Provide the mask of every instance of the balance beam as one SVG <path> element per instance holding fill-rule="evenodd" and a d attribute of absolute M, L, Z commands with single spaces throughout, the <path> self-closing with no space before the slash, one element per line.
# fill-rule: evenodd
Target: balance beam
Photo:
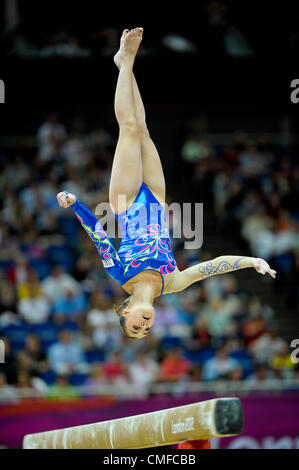
<path fill-rule="evenodd" d="M 23 449 L 135 449 L 155 447 L 175 444 L 185 440 L 206 439 L 236 435 L 241 434 L 243 427 L 243 412 L 241 403 L 238 398 L 219 398 L 145 414 L 85 425 L 34 434 L 26 435 L 23 440 Z"/>

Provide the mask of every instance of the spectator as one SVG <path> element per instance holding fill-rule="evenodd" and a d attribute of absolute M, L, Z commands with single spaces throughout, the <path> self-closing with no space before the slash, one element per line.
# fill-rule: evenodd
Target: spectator
<path fill-rule="evenodd" d="M 275 380 L 275 375 L 272 369 L 265 363 L 257 363 L 255 367 L 254 372 L 249 376 L 247 380 L 251 383 L 249 384 L 254 388 L 256 385 L 257 387 L 261 384 L 266 386 L 269 381 L 271 382 L 274 378 Z"/>
<path fill-rule="evenodd" d="M 150 385 L 155 382 L 159 369 L 157 362 L 152 359 L 145 353 L 139 353 L 137 356 L 135 361 L 129 365 L 129 375 L 134 388 L 139 389 L 141 394 L 148 394 L 150 389 Z"/>
<path fill-rule="evenodd" d="M 87 371 L 87 365 L 85 360 L 84 353 L 79 343 L 75 340 L 73 332 L 70 330 L 65 329 L 60 332 L 59 341 L 51 346 L 48 351 L 48 359 L 52 369 L 55 373 L 60 374 L 70 374 L 68 373 Z"/>
<path fill-rule="evenodd" d="M 45 295 L 37 294 L 35 286 L 30 285 L 29 288 L 28 298 L 25 298 L 19 301 L 18 306 L 18 312 L 22 317 L 26 323 L 31 324 L 36 324 L 45 322 L 48 320 L 50 313 L 50 306 L 48 301 Z"/>
<path fill-rule="evenodd" d="M 228 337 L 230 333 L 231 329 L 232 321 L 232 317 L 238 312 L 237 308 L 239 305 L 239 299 L 229 299 L 215 298 L 210 301 L 208 305 L 202 309 L 200 317 L 198 321 L 201 326 L 205 325 L 208 333 L 212 338 L 213 341 L 222 340 Z"/>
<path fill-rule="evenodd" d="M 30 291 L 34 291 L 38 296 L 43 294 L 41 284 L 38 275 L 35 271 L 31 270 L 28 277 L 24 282 L 20 282 L 17 287 L 17 289 L 18 299 L 21 300 L 29 297 L 30 295 Z"/>
<path fill-rule="evenodd" d="M 203 381 L 215 381 L 221 379 L 227 379 L 230 373 L 235 369 L 242 367 L 236 359 L 229 356 L 229 353 L 226 345 L 224 343 L 216 352 L 215 357 L 210 358 L 204 363 L 203 368 Z"/>
<path fill-rule="evenodd" d="M 41 395 L 41 394 L 38 388 L 35 384 L 34 381 L 28 372 L 24 369 L 20 369 L 18 372 L 17 377 L 16 388 L 18 392 L 19 395 L 20 393 L 20 398 L 24 399 L 28 398 L 32 398 L 32 395 L 36 397 Z"/>
<path fill-rule="evenodd" d="M 81 168 L 88 163 L 90 159 L 90 155 L 85 139 L 76 132 L 73 132 L 66 140 L 61 149 L 62 156 L 66 161 L 68 165 L 76 167 Z"/>
<path fill-rule="evenodd" d="M 97 392 L 97 387 L 101 387 L 103 385 L 107 385 L 108 381 L 106 377 L 104 369 L 103 364 L 97 363 L 99 364 L 94 364 L 91 369 L 89 376 L 86 381 L 84 385 L 86 387 L 92 392 Z"/>
<path fill-rule="evenodd" d="M 242 330 L 244 342 L 246 346 L 250 348 L 253 347 L 256 340 L 267 332 L 267 327 L 265 319 L 263 316 L 263 309 L 259 299 L 255 297 L 251 301 L 249 307 L 248 318 L 244 322 L 242 326 Z"/>
<path fill-rule="evenodd" d="M 120 356 L 118 352 L 112 352 L 107 359 L 103 365 L 103 370 L 108 383 L 113 384 L 120 384 L 128 382 L 128 372 L 127 365 L 122 361 Z"/>
<path fill-rule="evenodd" d="M 59 374 L 56 379 L 55 383 L 50 386 L 47 394 L 47 398 L 53 400 L 71 400 L 79 398 L 79 394 L 76 388 L 69 383 L 69 379 L 68 375 L 64 374 Z"/>
<path fill-rule="evenodd" d="M 250 346 L 250 352 L 255 362 L 260 363 L 271 363 L 272 358 L 278 354 L 282 347 L 286 345 L 285 340 L 279 337 L 276 330 L 270 330 L 257 338 Z"/>
<path fill-rule="evenodd" d="M 174 326 L 178 325 L 179 321 L 178 316 L 178 312 L 173 306 L 169 305 L 163 297 L 159 297 L 155 304 L 155 321 L 152 329 L 153 329 L 154 333 L 159 337 L 168 336 L 166 335 L 172 336 L 172 331 Z"/>
<path fill-rule="evenodd" d="M 186 380 L 191 367 L 189 360 L 184 357 L 181 348 L 175 348 L 167 353 L 161 363 L 160 367 L 159 376 L 159 380 L 169 382 L 177 382 L 181 381 Z"/>
<path fill-rule="evenodd" d="M 64 297 L 68 291 L 72 291 L 76 295 L 80 290 L 80 284 L 69 274 L 67 274 L 62 266 L 55 266 L 52 270 L 50 275 L 42 282 L 42 286 L 44 294 L 48 297 L 50 301 L 54 302 L 55 300 L 60 299 Z"/>
<path fill-rule="evenodd" d="M 29 280 L 30 272 L 31 270 L 26 258 L 24 255 L 19 254 L 16 257 L 15 263 L 7 270 L 7 277 L 10 282 L 15 285 L 22 284 Z"/>
<path fill-rule="evenodd" d="M 5 280 L 1 280 L 0 287 L 0 314 L 4 312 L 10 311 L 11 312 L 16 312 L 17 310 L 16 298 L 16 294 L 12 283 Z"/>
<path fill-rule="evenodd" d="M 6 337 L 2 337 L 1 340 L 4 344 L 5 362 L 2 364 L 0 364 L 0 372 L 4 374 L 9 385 L 14 384 L 16 383 L 17 377 L 17 365 L 16 356 L 12 349 L 12 346 L 10 340 Z"/>
<path fill-rule="evenodd" d="M 238 366 L 237 366 L 230 371 L 227 376 L 228 381 L 233 381 L 231 382 L 238 381 L 242 381 L 244 378 L 244 373 L 242 367 Z"/>
<path fill-rule="evenodd" d="M 47 210 L 53 210 L 57 209 L 57 205 L 56 198 L 55 189 L 51 181 L 41 184 L 40 181 L 33 180 L 30 186 L 27 187 L 20 192 L 20 200 L 24 209 L 26 210 L 24 216 L 26 224 L 32 231 L 32 225 L 30 228 L 30 224 L 37 223 L 37 226 L 43 229 L 47 224 L 45 220 L 45 214 Z M 37 213 L 39 215 L 34 222 L 33 219 Z M 43 211 L 40 211 L 42 207 Z"/>
<path fill-rule="evenodd" d="M 70 289 L 66 289 L 65 295 L 61 298 L 56 301 L 53 305 L 53 309 L 54 321 L 62 323 L 68 320 L 77 321 L 81 319 L 86 310 L 87 304 L 85 297 L 81 292 L 76 293 Z"/>
<path fill-rule="evenodd" d="M 289 350 L 287 344 L 281 344 L 281 345 L 277 352 L 273 355 L 271 363 L 272 368 L 279 378 L 286 379 L 291 379 L 294 375 L 294 369 L 296 364 L 292 361 Z"/>
<path fill-rule="evenodd" d="M 193 382 L 197 383 L 202 381 L 202 368 L 201 364 L 197 364 L 199 363 L 195 364 L 192 364 L 191 368 L 190 369 L 190 381 Z"/>
<path fill-rule="evenodd" d="M 105 327 L 102 328 L 98 327 L 94 329 L 92 337 L 93 342 L 95 346 L 107 352 L 118 350 L 123 340 L 122 335 L 119 329 L 119 325 L 112 315 L 113 320 L 106 323 Z"/>
<path fill-rule="evenodd" d="M 93 307 L 101 307 L 99 308 L 92 308 L 88 313 L 86 322 L 90 332 L 94 345 L 103 350 L 110 351 L 117 349 L 122 340 L 122 335 L 119 328 L 119 323 L 114 311 L 110 308 L 106 308 L 109 306 L 105 301 L 105 298 L 101 298 L 96 301 L 92 301 Z M 92 299 L 96 299 L 94 295 Z"/>
<path fill-rule="evenodd" d="M 45 122 L 40 125 L 37 132 L 37 138 L 39 150 L 39 157 L 41 161 L 46 162 L 58 156 L 61 146 L 66 137 L 66 130 L 63 124 L 58 122 L 58 117 L 56 113 L 52 112 L 47 117 Z"/>
<path fill-rule="evenodd" d="M 26 336 L 25 341 L 25 347 L 22 352 L 23 356 L 25 356 L 27 360 L 27 369 L 31 376 L 39 377 L 49 370 L 49 365 L 47 359 L 46 353 L 42 350 L 41 345 L 40 338 L 35 334 L 31 333 Z"/>
<path fill-rule="evenodd" d="M 40 57 L 44 58 L 59 57 L 63 57 L 70 58 L 74 57 L 85 58 L 89 57 L 91 54 L 91 50 L 87 48 L 82 47 L 78 37 L 69 33 L 65 31 L 59 31 L 51 34 L 49 43 L 47 46 L 40 48 Z"/>
<path fill-rule="evenodd" d="M 203 159 L 208 157 L 212 151 L 209 142 L 195 136 L 196 137 L 190 137 L 190 139 L 186 140 L 181 150 L 182 154 L 182 159 L 190 163 L 195 163 Z"/>
<path fill-rule="evenodd" d="M 0 372 L 0 404 L 4 402 L 17 402 L 18 400 L 17 394 L 14 387 L 10 385 L 8 385 L 7 380 L 7 379 L 4 373 Z"/>

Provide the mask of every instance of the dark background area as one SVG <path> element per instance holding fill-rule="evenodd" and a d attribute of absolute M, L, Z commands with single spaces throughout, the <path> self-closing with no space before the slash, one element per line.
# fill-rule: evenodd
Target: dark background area
<path fill-rule="evenodd" d="M 135 368 L 142 370 L 142 352 L 159 371 L 144 386 L 143 395 L 148 398 L 161 383 L 171 386 L 173 394 L 189 393 L 189 385 L 220 385 L 224 396 L 229 389 L 241 394 L 240 380 L 246 392 L 256 385 L 269 393 L 280 394 L 283 404 L 289 403 L 289 379 L 294 381 L 292 390 L 298 391 L 299 370 L 290 360 L 290 339 L 298 337 L 299 275 L 299 105 L 291 102 L 291 81 L 299 76 L 299 8 L 296 2 L 241 1 L 161 2 L 118 3 L 94 1 L 51 1 L 8 0 L 0 2 L 0 77 L 6 85 L 6 104 L 0 108 L 0 335 L 10 343 L 9 367 L 0 378 L 0 398 L 14 393 L 17 401 L 27 390 L 36 397 L 86 396 L 76 387 L 94 383 L 115 384 L 108 367 L 118 369 L 118 386 L 132 391 L 139 384 Z M 90 241 L 70 211 L 63 211 L 57 206 L 56 193 L 63 190 L 76 193 L 93 212 L 99 201 L 107 201 L 111 168 L 118 132 L 113 106 L 117 72 L 113 59 L 123 28 L 144 27 L 144 36 L 134 70 L 145 105 L 148 126 L 161 158 L 170 201 L 204 202 L 204 246 L 196 251 L 183 249 L 183 240 L 175 240 L 175 256 L 180 269 L 224 254 L 233 253 L 265 258 L 279 274 L 274 281 L 246 269 L 198 283 L 173 298 L 164 295 L 156 304 L 156 332 L 134 347 L 122 334 L 111 306 L 123 300 L 124 292 L 109 280 Z M 84 338 L 83 367 L 63 377 L 51 358 L 50 348 L 61 345 L 60 333 L 65 328 Z M 10 418 L 11 434 L 3 427 L 0 446 L 20 447 L 19 410 Z M 59 287 L 66 274 L 70 276 L 79 289 L 73 299 L 65 289 L 51 298 L 46 287 L 49 280 Z M 265 413 L 265 429 L 245 431 L 262 445 L 270 430 L 271 417 L 278 415 L 276 404 Z M 236 360 L 229 371 L 209 379 L 206 372 L 218 355 L 228 361 Z M 31 332 L 37 335 L 39 368 L 33 371 L 29 359 L 35 355 L 27 344 Z M 286 421 L 285 428 L 274 425 L 273 437 L 298 439 Z M 215 332 L 212 321 L 220 312 L 229 317 L 229 326 Z M 44 320 L 36 323 L 29 315 L 39 311 L 34 305 L 40 299 L 46 303 Z M 88 325 L 93 309 L 103 322 L 100 327 Z M 163 325 L 163 315 L 170 315 L 170 326 Z M 170 367 L 176 368 L 182 367 L 174 380 Z M 53 428 L 44 420 L 43 430 Z M 267 381 L 276 379 L 277 389 Z M 251 220 L 260 224 L 251 229 Z M 262 242 L 254 244 L 257 234 Z"/>
<path fill-rule="evenodd" d="M 19 2 L 19 25 L 2 36 L 0 73 L 6 84 L 6 99 L 9 104 L 54 105 L 74 104 L 81 105 L 112 104 L 116 78 L 115 67 L 107 50 L 109 41 L 113 42 L 123 29 L 142 25 L 145 29 L 143 45 L 145 52 L 136 65 L 136 72 L 140 80 L 145 101 L 153 104 L 200 105 L 205 108 L 209 105 L 231 107 L 239 105 L 265 107 L 280 110 L 290 108 L 289 83 L 296 75 L 298 67 L 299 37 L 299 20 L 297 3 L 241 2 L 197 2 L 196 7 L 191 3 L 184 6 L 162 5 L 154 3 L 133 7 L 129 5 L 111 5 L 95 2 L 79 2 L 70 6 L 67 2 L 30 2 Z M 86 58 L 37 58 L 38 53 L 24 57 L 16 52 L 15 38 L 22 36 L 39 50 L 53 41 L 53 35 L 62 33 L 77 38 L 81 47 L 91 51 Z M 243 57 L 229 55 L 224 46 L 224 35 L 233 29 L 241 34 L 251 52 Z M 163 45 L 163 36 L 174 33 L 189 40 L 197 49 L 192 53 L 177 53 Z M 224 10 L 220 21 L 213 19 L 217 14 L 208 13 L 215 4 L 220 11 Z"/>

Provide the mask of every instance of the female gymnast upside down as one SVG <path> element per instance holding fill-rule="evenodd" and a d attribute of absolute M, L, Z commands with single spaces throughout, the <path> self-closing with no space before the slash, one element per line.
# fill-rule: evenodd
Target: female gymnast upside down
<path fill-rule="evenodd" d="M 74 195 L 61 191 L 57 196 L 60 206 L 64 208 L 71 206 L 82 225 L 94 242 L 100 254 L 104 266 L 109 274 L 120 283 L 129 296 L 115 311 L 119 316 L 121 328 L 128 337 L 140 339 L 148 334 L 154 320 L 154 312 L 153 303 L 155 298 L 163 294 L 181 291 L 193 283 L 213 275 L 245 268 L 252 267 L 260 274 L 269 273 L 274 279 L 276 272 L 270 268 L 267 262 L 257 258 L 228 255 L 218 257 L 208 262 L 198 264 L 181 271 L 177 268 L 170 242 L 165 211 L 165 181 L 159 155 L 147 129 L 144 107 L 133 72 L 134 61 L 143 36 L 143 28 L 124 30 L 120 42 L 120 48 L 113 60 L 119 69 L 119 73 L 115 96 L 115 112 L 120 131 L 112 168 L 109 192 L 109 202 L 121 228 L 121 244 L 117 252 L 97 219 Z M 142 229 L 135 230 L 136 208 L 144 207 Z M 126 210 L 119 205 L 119 194 L 126 196 Z M 157 223 L 150 223 L 154 218 Z"/>

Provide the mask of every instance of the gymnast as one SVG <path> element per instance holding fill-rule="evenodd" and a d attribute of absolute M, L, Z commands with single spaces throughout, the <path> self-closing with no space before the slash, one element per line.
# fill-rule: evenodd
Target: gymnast
<path fill-rule="evenodd" d="M 177 267 L 170 243 L 165 206 L 165 183 L 163 171 L 158 153 L 147 128 L 144 107 L 133 72 L 134 61 L 143 36 L 143 28 L 136 28 L 132 30 L 124 30 L 121 37 L 120 48 L 113 59 L 119 70 L 115 96 L 115 113 L 119 128 L 119 137 L 113 161 L 109 191 L 109 202 L 120 227 L 121 233 L 121 242 L 117 252 L 97 218 L 73 194 L 63 191 L 57 195 L 58 204 L 64 208 L 71 206 L 83 227 L 96 245 L 107 273 L 118 282 L 129 295 L 120 306 L 114 307 L 125 335 L 133 338 L 141 339 L 149 333 L 154 321 L 153 300 L 163 294 L 181 291 L 193 283 L 214 275 L 251 267 L 263 275 L 267 273 L 274 278 L 276 274 L 264 260 L 250 257 L 227 255 L 218 257 L 210 261 L 197 264 L 181 271 Z M 125 207 L 120 204 L 119 195 L 125 195 Z M 138 231 L 136 227 L 136 213 L 138 217 Z"/>

